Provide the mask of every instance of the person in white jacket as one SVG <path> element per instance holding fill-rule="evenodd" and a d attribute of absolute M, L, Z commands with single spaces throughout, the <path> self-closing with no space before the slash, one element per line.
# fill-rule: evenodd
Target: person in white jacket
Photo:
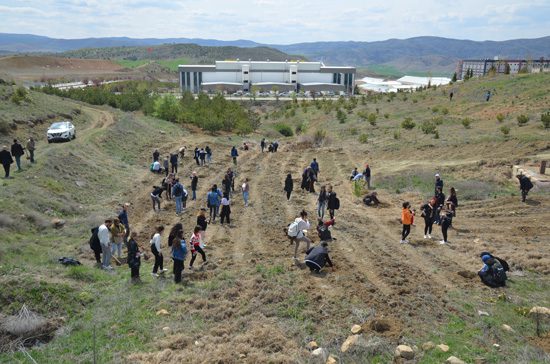
<path fill-rule="evenodd" d="M 159 267 L 160 269 L 160 274 L 162 274 L 168 270 L 163 268 L 163 257 L 161 247 L 161 235 L 164 230 L 164 226 L 161 225 L 156 228 L 156 232 L 152 237 L 150 242 L 151 246 L 151 251 L 155 257 L 155 261 L 152 273 L 153 276 L 158 277 Z"/>
<path fill-rule="evenodd" d="M 299 217 L 294 220 L 298 223 L 297 229 L 298 227 L 298 233 L 294 239 L 295 243 L 295 247 L 294 258 L 296 261 L 299 245 L 301 241 L 306 242 L 307 246 L 306 250 L 309 250 L 310 248 L 311 241 L 305 234 L 310 227 L 310 225 L 307 212 L 304 210 L 302 210 Z"/>
<path fill-rule="evenodd" d="M 102 225 L 98 229 L 98 238 L 100 242 L 101 247 L 103 256 L 102 267 L 104 269 L 109 270 L 113 269 L 110 264 L 111 256 L 111 237 L 110 228 L 112 224 L 112 219 L 106 219 Z"/>

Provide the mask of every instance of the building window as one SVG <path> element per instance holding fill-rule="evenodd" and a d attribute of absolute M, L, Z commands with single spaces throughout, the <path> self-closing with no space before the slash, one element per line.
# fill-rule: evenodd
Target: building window
<path fill-rule="evenodd" d="M 292 80 L 292 83 L 295 84 L 296 82 L 296 80 Z"/>
<path fill-rule="evenodd" d="M 292 71 L 292 74 L 295 75 L 298 73 L 296 71 Z"/>
<path fill-rule="evenodd" d="M 250 81 L 247 80 L 243 80 L 243 83 L 248 83 Z"/>
<path fill-rule="evenodd" d="M 246 74 L 250 73 L 247 71 L 242 72 L 245 74 Z"/>

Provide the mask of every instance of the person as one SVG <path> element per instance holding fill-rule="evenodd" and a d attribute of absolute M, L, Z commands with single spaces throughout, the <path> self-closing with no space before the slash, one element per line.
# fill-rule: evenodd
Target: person
<path fill-rule="evenodd" d="M 175 182 L 175 178 L 174 174 L 171 173 L 169 174 L 161 180 L 161 186 L 163 187 L 166 192 L 166 196 L 168 200 L 172 200 L 172 189 L 173 185 Z"/>
<path fill-rule="evenodd" d="M 122 252 L 122 247 L 124 240 L 124 236 L 126 235 L 126 231 L 124 227 L 118 218 L 113 218 L 113 224 L 110 226 L 110 230 L 112 239 L 111 253 L 113 257 L 117 252 L 117 258 L 121 260 Z"/>
<path fill-rule="evenodd" d="M 493 256 L 489 253 L 484 252 L 481 256 L 481 259 L 484 264 L 478 273 L 481 280 L 484 284 L 492 288 L 503 287 L 506 285 L 507 276 L 506 272 L 509 268 L 507 263 L 498 258 Z"/>
<path fill-rule="evenodd" d="M 363 173 L 364 178 L 367 183 L 367 188 L 370 189 L 371 189 L 371 183 L 370 185 L 371 177 L 371 170 L 369 164 L 366 164 L 365 169 Z"/>
<path fill-rule="evenodd" d="M 13 164 L 13 159 L 11 154 L 7 146 L 3 146 L 1 151 L 0 152 L 0 162 L 1 162 L 5 172 L 5 179 L 11 178 L 10 175 L 10 169 L 12 162 Z"/>
<path fill-rule="evenodd" d="M 135 284 L 141 282 L 139 272 L 141 261 L 141 253 L 139 249 L 139 246 L 136 240 L 137 234 L 134 230 L 130 235 L 130 239 L 128 243 L 128 256 L 127 261 L 128 265 L 131 270 L 131 282 Z"/>
<path fill-rule="evenodd" d="M 520 185 L 520 189 L 522 198 L 522 202 L 526 202 L 526 198 L 528 194 L 529 191 L 533 188 L 533 184 L 529 178 L 528 176 L 520 174 L 516 176 L 519 181 Z"/>
<path fill-rule="evenodd" d="M 202 148 L 199 150 L 199 154 L 200 164 L 201 166 L 205 166 L 205 161 L 207 153 L 206 152 L 204 148 Z"/>
<path fill-rule="evenodd" d="M 196 258 L 198 252 L 201 256 L 203 261 L 203 265 L 206 265 L 207 263 L 206 255 L 201 246 L 201 242 L 200 233 L 201 228 L 200 226 L 196 226 L 191 237 L 190 241 L 192 257 L 190 263 L 189 269 L 191 270 L 193 269 L 193 265 Z"/>
<path fill-rule="evenodd" d="M 247 143 L 245 141 L 243 144 L 243 149 L 244 151 L 248 151 L 249 149 L 249 147 Z"/>
<path fill-rule="evenodd" d="M 183 231 L 183 224 L 181 223 L 176 223 L 171 229 L 168 236 L 168 246 L 172 246 L 177 236 L 179 231 Z"/>
<path fill-rule="evenodd" d="M 124 241 L 125 245 L 127 245 L 129 236 L 131 231 L 130 230 L 129 222 L 128 217 L 128 210 L 130 206 L 130 204 L 128 203 L 124 203 L 120 212 L 118 216 L 118 218 L 123 226 L 124 226 L 126 233 L 124 237 Z"/>
<path fill-rule="evenodd" d="M 317 206 L 318 217 L 323 220 L 325 213 L 325 212 L 327 205 L 328 196 L 325 185 L 321 186 L 320 192 L 318 197 Z"/>
<path fill-rule="evenodd" d="M 268 149 L 268 153 L 273 153 L 274 149 L 274 147 L 273 143 L 269 143 Z"/>
<path fill-rule="evenodd" d="M 206 155 L 206 159 L 208 164 L 211 164 L 212 160 L 212 151 L 210 147 L 208 146 L 207 145 L 205 149 Z"/>
<path fill-rule="evenodd" d="M 441 231 L 442 231 L 443 238 L 440 242 L 441 246 L 448 243 L 447 234 L 448 230 L 452 223 L 453 212 L 451 206 L 450 208 L 450 204 L 446 204 L 448 205 L 441 209 L 440 216 Z"/>
<path fill-rule="evenodd" d="M 184 193 L 184 188 L 182 184 L 180 183 L 178 178 L 176 178 L 174 184 L 172 188 L 172 195 L 174 196 L 176 208 L 176 215 L 177 215 L 181 214 L 183 210 L 182 208 L 182 204 Z"/>
<path fill-rule="evenodd" d="M 334 272 L 334 266 L 329 256 L 328 251 L 328 244 L 326 241 L 322 241 L 318 246 L 310 248 L 306 251 L 306 255 L 304 263 L 307 265 L 311 272 L 319 274 L 321 269 L 327 264 Z"/>
<path fill-rule="evenodd" d="M 262 154 L 263 153 L 265 148 L 266 144 L 265 138 L 262 138 L 260 145 L 261 149 Z"/>
<path fill-rule="evenodd" d="M 159 277 L 159 273 L 162 274 L 168 270 L 163 268 L 163 256 L 161 246 L 161 236 L 165 228 L 162 225 L 157 227 L 155 232 L 152 237 L 150 243 L 151 247 L 151 251 L 155 257 L 154 267 L 153 268 L 152 275 L 155 277 Z"/>
<path fill-rule="evenodd" d="M 153 162 L 158 161 L 159 161 L 160 155 L 159 150 L 157 149 L 155 149 L 153 153 Z"/>
<path fill-rule="evenodd" d="M 185 156 L 186 147 L 184 146 L 180 148 L 179 149 L 179 155 L 182 160 Z"/>
<path fill-rule="evenodd" d="M 229 177 L 230 182 L 231 186 L 231 192 L 234 192 L 235 188 L 234 187 L 234 183 L 236 175 L 234 171 L 230 168 L 228 168 L 227 173 L 227 174 Z"/>
<path fill-rule="evenodd" d="M 490 99 L 491 95 L 491 91 L 489 90 L 488 90 L 486 92 L 485 99 L 486 97 L 486 101 L 487 103 Z"/>
<path fill-rule="evenodd" d="M 202 245 L 206 246 L 207 241 L 206 240 L 206 231 L 208 224 L 206 217 L 206 210 L 205 208 L 201 208 L 197 217 L 197 222 L 196 226 L 198 226 L 202 229 L 199 232 Z"/>
<path fill-rule="evenodd" d="M 308 167 L 307 174 L 307 190 L 311 193 L 315 193 L 315 189 L 314 185 L 317 180 L 317 175 L 313 169 L 314 168 Z"/>
<path fill-rule="evenodd" d="M 310 167 L 309 166 L 305 168 L 302 174 L 301 187 L 302 191 L 305 189 L 307 192 L 309 189 L 308 179 L 309 171 Z"/>
<path fill-rule="evenodd" d="M 353 171 L 351 173 L 350 177 L 350 181 L 353 180 L 354 180 L 355 176 L 359 173 L 357 167 L 354 167 Z"/>
<path fill-rule="evenodd" d="M 98 231 L 98 237 L 101 245 L 102 255 L 103 255 L 102 268 L 106 270 L 111 270 L 113 269 L 110 264 L 111 258 L 111 237 L 110 228 L 112 224 L 112 219 L 106 219 L 103 224 L 99 226 Z"/>
<path fill-rule="evenodd" d="M 231 153 L 230 153 L 234 164 L 236 165 L 237 163 L 238 152 L 235 146 L 233 146 L 231 150 Z"/>
<path fill-rule="evenodd" d="M 177 173 L 178 165 L 178 154 L 176 153 L 171 153 L 170 156 L 171 172 L 173 173 Z"/>
<path fill-rule="evenodd" d="M 363 202 L 368 206 L 372 206 L 370 205 L 376 206 L 380 204 L 380 202 L 377 197 L 377 192 L 375 191 L 371 193 L 366 195 L 363 199 Z"/>
<path fill-rule="evenodd" d="M 410 228 L 412 224 L 413 220 L 414 213 L 415 212 L 410 209 L 410 204 L 408 201 L 403 203 L 403 205 L 401 219 L 403 225 L 401 238 L 400 243 L 403 244 L 408 243 L 410 242 L 406 239 L 410 232 Z"/>
<path fill-rule="evenodd" d="M 432 199 L 426 203 L 421 206 L 421 215 L 424 219 L 425 224 L 424 231 L 424 239 L 431 239 L 432 229 L 435 217 L 435 201 L 432 197 Z"/>
<path fill-rule="evenodd" d="M 244 204 L 245 207 L 248 207 L 249 196 L 249 192 L 250 186 L 249 188 L 248 178 L 245 178 L 245 179 L 241 187 Z"/>
<path fill-rule="evenodd" d="M 193 201 L 197 200 L 196 199 L 196 194 L 198 183 L 198 179 L 197 172 L 195 171 L 192 172 L 191 180 L 192 198 Z"/>
<path fill-rule="evenodd" d="M 102 263 L 101 262 L 101 254 L 102 250 L 101 245 L 98 234 L 99 227 L 96 227 L 91 229 L 91 234 L 92 234 L 89 240 L 89 244 L 91 249 L 93 250 L 96 262 L 96 267 L 101 267 Z"/>
<path fill-rule="evenodd" d="M 310 165 L 310 166 L 315 174 L 316 180 L 320 171 L 319 167 L 319 163 L 317 162 L 316 158 L 313 158 L 313 160 Z"/>
<path fill-rule="evenodd" d="M 229 174 L 227 173 L 226 173 L 223 180 L 222 181 L 222 190 L 224 194 L 228 194 L 228 196 L 231 192 L 231 178 Z"/>
<path fill-rule="evenodd" d="M 35 142 L 33 138 L 34 137 L 30 137 L 27 142 L 26 144 L 26 148 L 29 153 L 29 158 L 31 163 L 35 163 L 34 154 L 36 148 L 35 147 Z"/>
<path fill-rule="evenodd" d="M 454 94 L 454 93 L 452 90 L 449 95 L 449 100 L 452 101 Z"/>
<path fill-rule="evenodd" d="M 218 214 L 218 212 L 220 204 L 220 195 L 218 190 L 217 185 L 213 185 L 213 186 L 210 192 L 208 192 L 207 197 L 207 204 L 210 210 L 210 217 L 209 222 L 215 222 L 215 219 Z"/>
<path fill-rule="evenodd" d="M 151 165 L 151 171 L 155 173 L 161 174 L 162 173 L 162 169 L 161 165 L 159 161 L 154 161 Z"/>
<path fill-rule="evenodd" d="M 310 227 L 310 225 L 307 212 L 303 209 L 300 213 L 300 217 L 296 218 L 294 222 L 289 226 L 289 235 L 294 243 L 295 242 L 294 260 L 296 260 L 299 246 L 300 242 L 304 241 L 307 245 L 306 250 L 309 250 L 311 241 L 305 234 Z M 291 231 L 293 226 L 295 231 Z"/>
<path fill-rule="evenodd" d="M 187 252 L 187 248 L 183 230 L 179 230 L 176 237 L 173 242 L 171 248 L 171 254 L 173 261 L 173 267 L 174 281 L 176 284 L 181 282 L 182 278 L 182 272 L 184 268 L 184 263 Z"/>
<path fill-rule="evenodd" d="M 11 153 L 12 155 L 15 159 L 17 167 L 17 171 L 21 171 L 21 156 L 25 155 L 24 148 L 20 143 L 19 143 L 17 139 L 14 139 L 14 142 L 11 147 Z"/>
<path fill-rule="evenodd" d="M 194 150 L 194 158 L 196 162 L 197 166 L 201 165 L 200 164 L 199 157 L 199 149 L 197 146 Z"/>
<path fill-rule="evenodd" d="M 166 156 L 163 160 L 163 167 L 165 174 L 165 176 L 168 176 L 169 170 L 169 156 Z"/>
<path fill-rule="evenodd" d="M 284 191 L 286 191 L 287 199 L 287 201 L 290 200 L 291 194 L 293 190 L 293 182 L 292 178 L 291 173 L 288 173 L 286 178 L 285 180 Z"/>
<path fill-rule="evenodd" d="M 327 206 L 329 211 L 330 219 L 334 219 L 335 214 L 335 210 L 338 210 L 340 206 L 340 202 L 337 196 L 336 192 L 333 192 L 333 187 L 329 184 L 327 191 L 327 196 L 328 194 L 327 201 Z"/>
<path fill-rule="evenodd" d="M 442 187 L 437 187 L 436 193 L 434 197 L 436 202 L 435 205 L 436 210 L 435 212 L 435 216 L 434 223 L 438 225 L 440 225 L 441 221 L 440 217 L 440 213 L 445 204 L 445 199 L 446 201 L 445 195 L 442 191 Z"/>
<path fill-rule="evenodd" d="M 277 152 L 279 144 L 279 142 L 278 141 L 274 141 L 273 144 L 273 151 L 274 153 Z"/>
<path fill-rule="evenodd" d="M 450 194 L 448 198 L 447 198 L 445 202 L 449 205 L 452 211 L 452 217 L 455 217 L 456 215 L 456 209 L 458 206 L 458 202 L 456 190 L 454 187 L 451 187 L 449 192 Z M 451 228 L 452 226 L 452 219 L 451 221 Z"/>
<path fill-rule="evenodd" d="M 330 227 L 334 225 L 335 223 L 335 219 L 332 219 L 325 222 L 320 218 L 319 217 L 317 228 L 316 228 L 320 241 L 332 241 L 333 239 L 331 234 Z"/>
<path fill-rule="evenodd" d="M 155 205 L 158 205 L 158 209 L 159 213 L 161 211 L 161 207 L 160 205 L 162 197 L 161 195 L 165 188 L 163 187 L 153 186 L 153 190 L 150 195 L 152 200 L 153 208 L 154 211 L 156 211 L 155 209 Z"/>
<path fill-rule="evenodd" d="M 230 222 L 230 216 L 231 212 L 229 194 L 225 193 L 221 201 L 221 207 L 222 205 L 220 216 L 221 221 L 221 225 L 223 225 L 226 219 L 229 226 Z"/>
<path fill-rule="evenodd" d="M 357 173 L 351 180 L 354 182 L 358 181 L 363 179 L 364 177 L 363 173 Z"/>
<path fill-rule="evenodd" d="M 435 176 L 434 192 L 437 196 L 438 188 L 440 188 L 442 192 L 443 190 L 443 186 L 444 184 L 442 179 L 441 178 L 439 173 L 436 173 Z"/>

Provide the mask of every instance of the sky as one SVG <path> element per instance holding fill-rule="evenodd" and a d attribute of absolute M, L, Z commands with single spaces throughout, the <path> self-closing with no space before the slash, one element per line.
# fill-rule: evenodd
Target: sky
<path fill-rule="evenodd" d="M 550 36 L 550 0 L 521 1 L 517 0 L 326 0 L 149 0 L 60 0 L 56 1 L 48 0 L 0 0 L 0 33 L 18 33 L 42 35 L 57 38 L 76 38 L 122 36 L 137 38 L 204 38 L 224 40 L 247 39 L 262 43 L 281 44 L 320 41 L 372 41 L 430 35 L 461 39 L 482 40 L 501 40 Z"/>

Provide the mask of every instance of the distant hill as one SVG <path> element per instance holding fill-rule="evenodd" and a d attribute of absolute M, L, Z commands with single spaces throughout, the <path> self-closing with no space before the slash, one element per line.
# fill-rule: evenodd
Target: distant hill
<path fill-rule="evenodd" d="M 290 58 L 297 58 L 287 54 L 299 54 L 311 60 L 320 60 L 329 65 L 351 65 L 384 71 L 390 69 L 394 72 L 431 72 L 435 74 L 451 74 L 455 68 L 457 60 L 467 58 L 492 58 L 497 55 L 503 58 L 550 58 L 550 36 L 533 39 L 519 39 L 504 41 L 480 41 L 462 40 L 428 36 L 405 39 L 394 39 L 372 42 L 317 42 L 282 45 L 261 44 L 248 40 L 222 41 L 210 39 L 184 38 L 175 38 L 159 39 L 154 38 L 136 39 L 122 37 L 75 39 L 56 39 L 33 35 L 0 33 L 0 50 L 15 52 L 64 52 L 78 50 L 65 54 L 90 59 L 95 53 L 98 58 L 121 58 L 136 57 L 136 59 L 161 59 L 167 53 L 168 58 L 181 57 L 197 60 L 201 63 L 208 63 L 215 59 L 242 58 L 279 60 Z M 159 46 L 154 48 L 157 55 L 144 55 L 145 48 L 139 49 L 134 47 L 150 47 Z M 93 50 L 79 50 L 83 48 L 106 48 L 113 48 L 107 51 Z M 222 51 L 208 48 L 202 50 L 197 46 L 222 47 Z M 277 53 L 274 49 L 278 50 L 285 53 Z"/>
<path fill-rule="evenodd" d="M 99 48 L 88 48 L 64 52 L 59 55 L 71 58 L 100 59 L 127 60 L 131 61 L 148 60 L 184 59 L 188 62 L 203 64 L 213 63 L 216 60 L 237 59 L 246 60 L 250 59 L 257 60 L 264 60 L 269 59 L 275 61 L 281 61 L 287 59 L 304 59 L 303 57 L 297 56 L 291 56 L 279 50 L 267 47 L 260 47 L 246 48 L 231 46 L 201 46 L 194 44 L 167 44 L 163 45 L 146 47 L 121 47 Z"/>

